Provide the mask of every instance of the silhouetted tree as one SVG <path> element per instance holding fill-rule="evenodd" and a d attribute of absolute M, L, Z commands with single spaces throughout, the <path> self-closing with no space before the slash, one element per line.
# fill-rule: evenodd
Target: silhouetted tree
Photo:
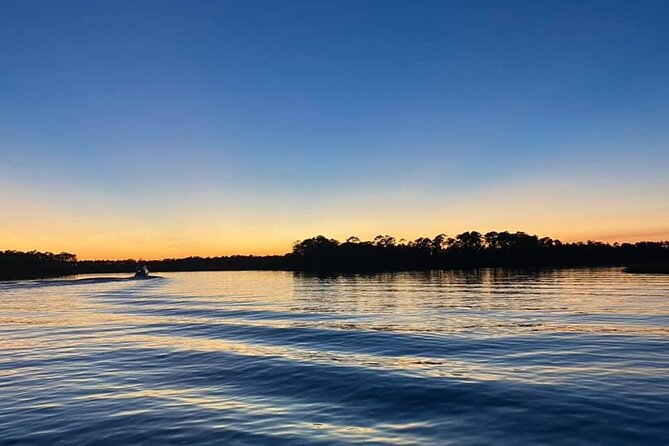
<path fill-rule="evenodd" d="M 423 252 L 427 253 L 431 253 L 433 248 L 433 242 L 431 238 L 425 237 L 420 237 L 410 243 L 410 247 Z"/>
<path fill-rule="evenodd" d="M 334 239 L 329 239 L 321 235 L 315 237 L 295 242 L 293 246 L 293 254 L 300 255 L 311 255 L 332 252 L 340 243 Z"/>
<path fill-rule="evenodd" d="M 377 235 L 374 239 L 374 245 L 380 247 L 384 248 L 391 247 L 395 246 L 395 238 L 391 236 L 385 235 Z"/>
<path fill-rule="evenodd" d="M 77 273 L 77 260 L 74 254 L 63 252 L 56 254 L 49 252 L 42 252 L 32 251 L 28 252 L 12 251 L 0 251 L 0 279 L 41 278 L 72 275 Z"/>
<path fill-rule="evenodd" d="M 484 248 L 483 241 L 483 237 L 479 232 L 473 231 L 465 232 L 456 236 L 455 239 L 455 247 L 462 250 L 473 251 L 478 251 Z"/>
<path fill-rule="evenodd" d="M 432 249 L 433 253 L 438 253 L 446 249 L 452 243 L 452 239 L 449 239 L 446 234 L 441 233 L 434 237 L 432 241 Z"/>

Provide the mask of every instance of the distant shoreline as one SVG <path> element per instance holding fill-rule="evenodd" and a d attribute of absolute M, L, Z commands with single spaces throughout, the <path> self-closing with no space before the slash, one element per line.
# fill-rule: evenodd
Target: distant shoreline
<path fill-rule="evenodd" d="M 322 236 L 313 237 L 295 243 L 291 252 L 284 255 L 254 256 L 187 257 L 178 259 L 146 260 L 77 260 L 75 254 L 8 251 L 0 251 L 0 280 L 34 279 L 93 273 L 133 273 L 139 264 L 146 264 L 149 270 L 155 272 L 264 270 L 297 271 L 316 273 L 361 273 L 489 268 L 543 268 L 627 266 L 629 272 L 665 273 L 669 268 L 648 266 L 669 264 L 669 241 L 610 244 L 595 241 L 564 243 L 555 239 L 518 232 L 491 232 L 484 234 L 470 230 L 451 238 L 441 233 L 433 238 L 421 237 L 413 241 L 397 241 L 393 236 L 379 235 L 369 242 L 351 236 L 344 242 Z"/>

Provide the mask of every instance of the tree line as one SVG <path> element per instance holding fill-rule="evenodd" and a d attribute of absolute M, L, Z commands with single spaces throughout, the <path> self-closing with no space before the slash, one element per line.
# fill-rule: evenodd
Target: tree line
<path fill-rule="evenodd" d="M 350 237 L 344 242 L 319 236 L 295 242 L 292 253 L 293 268 L 298 270 L 349 271 L 403 270 L 497 267 L 548 267 L 626 265 L 637 263 L 665 262 L 669 260 L 669 241 L 659 242 L 618 243 L 610 244 L 594 241 L 567 243 L 548 237 L 540 237 L 522 232 L 490 232 L 483 234 L 476 231 L 468 231 L 451 238 L 442 233 L 432 238 L 420 237 L 412 241 L 400 240 L 388 235 L 379 235 L 369 241 L 363 241 L 356 237 Z"/>
<path fill-rule="evenodd" d="M 291 252 L 284 255 L 264 256 L 244 256 L 194 257 L 145 261 L 132 259 L 122 260 L 77 261 L 75 254 L 7 251 L 0 251 L 0 279 L 37 278 L 89 273 L 132 273 L 139 264 L 146 264 L 150 271 L 280 270 L 318 272 L 360 272 L 494 267 L 564 267 L 622 265 L 669 262 L 669 241 L 613 244 L 592 241 L 567 243 L 547 237 L 540 237 L 522 232 L 490 232 L 483 234 L 476 231 L 467 231 L 451 238 L 443 233 L 431 238 L 422 237 L 409 241 L 386 235 L 379 235 L 372 240 L 364 241 L 353 235 L 342 242 L 321 235 L 295 242 Z"/>
<path fill-rule="evenodd" d="M 171 258 L 159 260 L 136 260 L 132 259 L 120 260 L 86 260 L 78 262 L 78 269 L 80 273 L 132 272 L 140 265 L 146 265 L 151 272 L 199 271 L 252 270 L 284 270 L 289 269 L 286 260 L 288 255 L 280 256 L 252 256 L 234 255 L 232 256 L 204 257 L 194 256 L 183 258 Z"/>
<path fill-rule="evenodd" d="M 43 252 L 33 251 L 25 252 L 10 250 L 0 251 L 0 280 L 17 279 L 27 279 L 45 277 L 52 277 L 72 275 L 76 274 L 78 270 L 78 264 L 76 255 L 65 252 L 55 254 L 50 252 Z"/>

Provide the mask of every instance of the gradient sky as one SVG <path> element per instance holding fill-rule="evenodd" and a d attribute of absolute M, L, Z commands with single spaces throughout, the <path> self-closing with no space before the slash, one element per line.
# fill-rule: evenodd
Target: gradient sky
<path fill-rule="evenodd" d="M 469 230 L 520 230 L 564 239 L 635 240 L 669 239 L 669 2 L 663 1 L 234 1 L 58 1 L 2 0 L 0 12 L 0 249 L 70 251 L 85 259 L 287 252 L 294 240 L 320 234 L 343 239 L 352 234 L 367 239 L 379 233 L 408 238 Z"/>

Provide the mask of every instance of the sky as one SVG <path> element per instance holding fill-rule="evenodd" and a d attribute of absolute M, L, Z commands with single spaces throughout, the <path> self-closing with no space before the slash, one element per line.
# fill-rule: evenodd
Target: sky
<path fill-rule="evenodd" d="M 180 257 L 189 255 L 274 254 L 289 252 L 293 241 L 320 234 L 341 239 L 354 235 L 366 239 L 382 233 L 408 239 L 467 231 L 518 230 L 568 241 L 593 239 L 607 241 L 669 240 L 669 1 L 386 1 L 82 1 L 2 0 L 0 10 L 0 249 L 71 251 L 83 259 Z"/>

